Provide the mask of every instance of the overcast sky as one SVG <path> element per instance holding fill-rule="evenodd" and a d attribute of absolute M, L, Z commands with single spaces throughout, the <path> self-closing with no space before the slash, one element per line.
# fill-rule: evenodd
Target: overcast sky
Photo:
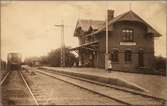
<path fill-rule="evenodd" d="M 132 2 L 133 1 L 120 2 L 112 1 L 108 2 L 100 1 L 73 2 L 60 2 L 50 1 L 46 2 L 46 1 L 41 2 L 41 1 L 36 2 L 30 1 L 23 2 L 23 1 L 8 2 L 1 3 L 1 55 L 2 59 L 6 60 L 7 52 L 20 52 L 23 57 L 36 56 L 45 55 L 53 49 L 60 47 L 60 39 L 61 33 L 59 28 L 54 27 L 55 24 L 61 24 L 61 20 L 63 20 L 65 25 L 65 45 L 69 46 L 74 47 L 78 46 L 78 42 L 77 38 L 73 37 L 74 30 L 76 23 L 78 19 L 87 19 L 104 20 L 105 18 L 106 8 L 115 10 L 115 16 L 125 12 L 129 11 L 131 3 L 131 10 L 138 14 L 141 17 L 160 33 L 162 34 L 162 37 L 156 38 L 155 43 L 155 55 L 159 55 L 166 56 L 166 2 L 162 1 L 156 2 L 136 1 Z"/>

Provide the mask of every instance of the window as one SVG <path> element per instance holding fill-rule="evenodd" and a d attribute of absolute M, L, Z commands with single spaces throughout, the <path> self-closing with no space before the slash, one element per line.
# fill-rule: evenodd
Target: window
<path fill-rule="evenodd" d="M 138 65 L 141 67 L 145 66 L 144 65 L 144 50 L 142 49 L 140 49 L 138 53 Z"/>
<path fill-rule="evenodd" d="M 86 34 L 89 34 L 93 32 L 93 29 L 91 25 L 88 30 L 87 32 L 86 30 Z"/>
<path fill-rule="evenodd" d="M 123 37 L 123 41 L 125 41 L 130 42 L 134 40 L 134 35 L 133 31 L 134 33 L 133 29 L 123 29 L 122 32 Z"/>
<path fill-rule="evenodd" d="M 91 38 L 90 36 L 89 36 L 85 38 L 85 42 L 88 43 L 90 42 Z"/>
<path fill-rule="evenodd" d="M 81 27 L 78 27 L 76 30 L 76 34 L 80 36 L 80 34 L 81 36 L 83 32 Z"/>
<path fill-rule="evenodd" d="M 111 53 L 111 61 L 114 62 L 118 62 L 120 60 L 118 59 L 119 51 L 117 50 L 113 50 Z"/>
<path fill-rule="evenodd" d="M 81 37 L 81 41 L 82 43 L 80 44 L 84 44 L 85 42 L 85 37 Z"/>
<path fill-rule="evenodd" d="M 95 41 L 94 40 L 94 36 L 88 36 L 85 38 L 85 42 L 88 43 Z"/>
<path fill-rule="evenodd" d="M 132 52 L 130 50 L 126 50 L 125 53 L 125 62 L 131 62 L 132 60 Z"/>

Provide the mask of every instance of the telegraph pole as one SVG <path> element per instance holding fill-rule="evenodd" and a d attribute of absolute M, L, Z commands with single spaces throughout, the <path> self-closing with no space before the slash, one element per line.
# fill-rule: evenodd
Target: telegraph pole
<path fill-rule="evenodd" d="M 108 70 L 108 62 L 109 58 L 108 49 L 108 10 L 106 8 L 106 47 L 105 60 L 105 70 Z"/>
<path fill-rule="evenodd" d="M 64 25 L 62 21 L 62 24 L 58 24 L 57 26 L 57 24 L 54 26 L 59 27 L 61 28 L 61 67 L 65 67 L 65 49 L 64 36 Z"/>

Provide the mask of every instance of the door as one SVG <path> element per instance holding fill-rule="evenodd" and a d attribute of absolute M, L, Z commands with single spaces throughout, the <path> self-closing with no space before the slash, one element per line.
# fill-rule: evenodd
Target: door
<path fill-rule="evenodd" d="M 138 63 L 139 67 L 144 67 L 144 54 L 143 50 L 139 50 L 138 57 Z"/>

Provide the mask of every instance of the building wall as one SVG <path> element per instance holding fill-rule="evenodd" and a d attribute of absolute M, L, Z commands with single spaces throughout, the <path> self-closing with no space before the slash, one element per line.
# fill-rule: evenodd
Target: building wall
<path fill-rule="evenodd" d="M 120 22 L 115 24 L 114 25 L 113 29 L 114 28 L 112 32 L 109 32 L 109 51 L 111 54 L 112 49 L 115 48 L 119 50 L 119 62 L 117 63 L 112 63 L 113 69 L 116 70 L 134 70 L 138 65 L 138 51 L 141 49 L 145 50 L 144 51 L 144 66 L 147 67 L 151 67 L 153 63 L 154 62 L 150 60 L 154 60 L 154 41 L 152 37 L 146 37 L 147 28 L 143 24 L 134 22 L 135 23 L 124 22 Z M 98 67 L 103 68 L 104 68 L 105 64 L 104 58 L 105 50 L 105 32 L 98 34 L 98 40 L 100 41 L 99 46 L 99 51 L 98 55 L 99 59 L 98 63 Z M 136 45 L 129 45 L 131 46 L 124 45 L 120 45 L 120 42 L 122 42 L 122 29 L 126 29 L 124 28 L 130 28 L 134 29 L 134 42 L 136 42 Z M 132 62 L 128 63 L 125 63 L 124 56 L 124 51 L 127 50 L 131 50 L 133 54 L 132 55 Z"/>
<path fill-rule="evenodd" d="M 120 61 L 116 62 L 112 62 L 113 71 L 114 70 L 119 70 L 132 71 L 136 69 L 137 66 L 138 68 L 138 53 L 140 49 L 143 49 L 144 51 L 144 66 L 147 67 L 152 67 L 152 65 L 154 62 L 154 41 L 153 37 L 150 37 L 146 36 L 147 29 L 146 26 L 140 23 L 134 22 L 118 22 L 112 26 L 113 30 L 110 32 L 109 33 L 109 52 L 110 54 L 112 50 L 115 49 L 119 50 L 118 59 Z M 105 66 L 105 44 L 106 46 L 105 40 L 106 42 L 105 36 L 106 38 L 105 32 L 102 32 L 95 36 L 98 41 L 99 39 L 98 50 L 94 56 L 94 61 L 93 59 L 94 65 L 94 67 L 104 68 Z M 120 45 L 120 42 L 122 42 L 122 29 L 127 29 L 125 28 L 130 28 L 134 30 L 134 43 L 135 41 L 136 45 L 128 45 L 130 46 L 124 45 Z M 90 53 L 85 53 L 89 51 L 80 51 L 80 56 L 82 59 L 82 61 L 83 65 L 89 61 L 89 57 Z M 125 59 L 124 61 L 125 55 L 125 50 L 131 50 L 132 52 L 132 61 L 128 63 L 125 63 Z M 82 43 L 83 38 L 78 37 L 79 41 L 80 41 L 80 45 L 84 43 L 83 41 Z M 111 27 L 110 25 L 109 27 Z"/>

